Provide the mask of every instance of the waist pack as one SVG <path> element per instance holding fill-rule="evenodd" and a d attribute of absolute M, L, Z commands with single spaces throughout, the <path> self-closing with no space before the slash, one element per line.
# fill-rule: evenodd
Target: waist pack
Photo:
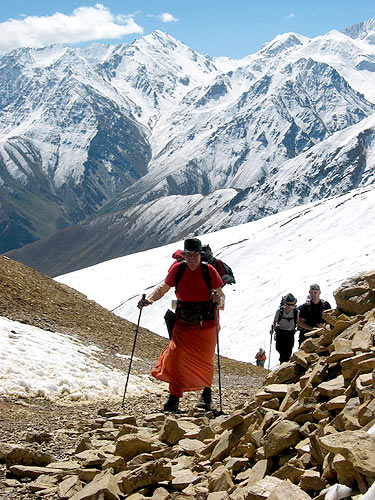
<path fill-rule="evenodd" d="M 195 325 L 202 324 L 203 321 L 210 321 L 215 319 L 214 312 L 213 304 L 211 300 L 204 302 L 178 302 L 176 311 L 177 315 L 177 319 L 182 322 L 189 325 Z"/>

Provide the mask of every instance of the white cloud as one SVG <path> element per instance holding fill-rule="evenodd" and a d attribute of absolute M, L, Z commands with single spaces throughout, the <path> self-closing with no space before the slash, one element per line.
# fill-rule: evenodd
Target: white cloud
<path fill-rule="evenodd" d="M 5 53 L 15 48 L 22 47 L 40 47 L 53 44 L 75 43 L 105 39 L 118 39 L 125 35 L 137 33 L 143 33 L 143 28 L 136 24 L 133 17 L 121 15 L 115 16 L 105 7 L 101 4 L 97 4 L 93 7 L 80 7 L 74 10 L 70 16 L 57 12 L 51 16 L 28 16 L 21 20 L 10 19 L 0 24 L 0 53 Z"/>
<path fill-rule="evenodd" d="M 157 16 L 163 23 L 176 22 L 179 20 L 172 15 L 173 14 L 167 13 L 162 13 L 158 16 Z"/>
<path fill-rule="evenodd" d="M 289 20 L 295 17 L 295 14 L 293 13 L 288 14 L 290 15 L 284 16 L 284 18 L 285 20 Z"/>

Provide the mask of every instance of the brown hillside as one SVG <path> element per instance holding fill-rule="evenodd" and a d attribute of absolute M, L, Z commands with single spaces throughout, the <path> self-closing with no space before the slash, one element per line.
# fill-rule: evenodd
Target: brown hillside
<path fill-rule="evenodd" d="M 10 319 L 22 322 L 48 330 L 72 334 L 93 343 L 107 346 L 124 354 L 131 352 L 134 337 L 135 327 L 132 323 L 115 315 L 93 301 L 88 300 L 86 296 L 68 286 L 60 284 L 48 277 L 22 264 L 3 256 L 0 259 L 0 271 L 1 275 L 0 290 L 0 314 Z M 165 339 L 141 328 L 137 343 L 138 356 L 146 358 L 153 358 L 165 345 Z"/>

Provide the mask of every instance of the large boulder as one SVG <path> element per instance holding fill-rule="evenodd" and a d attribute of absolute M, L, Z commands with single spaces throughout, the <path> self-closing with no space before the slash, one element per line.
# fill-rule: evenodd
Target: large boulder
<path fill-rule="evenodd" d="M 23 446 L 17 445 L 8 450 L 8 452 L 5 457 L 6 462 L 8 467 L 13 465 L 17 465 L 36 466 L 42 467 L 47 465 L 53 461 L 52 455 L 46 452 Z"/>
<path fill-rule="evenodd" d="M 350 278 L 342 283 L 338 289 L 334 291 L 334 295 L 338 309 L 347 314 L 352 315 L 362 314 L 374 308 L 375 306 L 375 290 L 370 287 L 369 283 L 373 284 L 373 280 L 365 279 L 363 275 Z"/>
<path fill-rule="evenodd" d="M 364 475 L 375 479 L 375 437 L 362 430 L 357 430 L 355 431 L 345 431 L 321 437 L 319 440 L 323 448 L 335 454 L 338 453 L 351 462 L 355 470 Z"/>
<path fill-rule="evenodd" d="M 245 430 L 244 425 L 242 424 L 233 429 L 224 431 L 220 439 L 212 451 L 210 458 L 211 462 L 221 461 L 224 457 L 228 456 L 231 450 L 239 443 L 240 439 L 244 436 Z"/>
<path fill-rule="evenodd" d="M 292 446 L 296 445 L 301 439 L 300 427 L 298 423 L 288 420 L 283 420 L 278 423 L 268 431 L 265 437 L 263 445 L 265 458 L 272 457 L 278 455 L 283 451 Z"/>
<path fill-rule="evenodd" d="M 116 475 L 115 478 L 122 492 L 127 495 L 138 489 L 165 481 L 171 481 L 172 479 L 171 468 L 167 461 L 162 458 L 157 460 L 146 463 L 132 470 L 122 472 Z"/>
<path fill-rule="evenodd" d="M 168 444 L 173 446 L 186 436 L 185 435 L 194 433 L 198 434 L 200 430 L 198 426 L 191 422 L 186 421 L 178 420 L 172 417 L 167 417 L 159 433 L 159 437 L 161 441 Z"/>
<path fill-rule="evenodd" d="M 308 500 L 312 498 L 299 487 L 287 479 L 273 489 L 268 497 L 267 496 L 268 500 Z"/>
<path fill-rule="evenodd" d="M 107 474 L 97 480 L 95 480 L 86 485 L 85 487 L 71 497 L 71 500 L 89 500 L 102 498 L 108 500 L 120 500 L 121 492 L 115 480 L 114 476 L 110 474 Z"/>
<path fill-rule="evenodd" d="M 131 434 L 129 435 L 125 435 L 120 437 L 116 443 L 115 455 L 122 457 L 125 461 L 125 462 L 130 460 L 136 456 L 143 453 L 149 453 L 152 448 L 150 440 L 146 439 L 145 437 L 140 435 Z"/>

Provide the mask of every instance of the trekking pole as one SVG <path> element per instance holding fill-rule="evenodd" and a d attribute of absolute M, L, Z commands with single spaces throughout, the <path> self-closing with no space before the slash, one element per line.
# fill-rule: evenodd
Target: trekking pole
<path fill-rule="evenodd" d="M 217 343 L 217 347 L 218 367 L 218 371 L 219 389 L 219 393 L 220 411 L 221 415 L 223 413 L 222 408 L 222 399 L 221 378 L 220 360 L 219 343 L 219 332 L 218 311 L 218 305 L 215 303 L 214 307 L 215 311 L 216 327 Z"/>
<path fill-rule="evenodd" d="M 272 343 L 273 333 L 273 331 L 270 335 L 270 346 L 269 350 L 268 365 L 268 371 L 270 368 L 271 352 Z"/>
<path fill-rule="evenodd" d="M 126 382 L 122 401 L 122 408 L 124 405 L 125 397 L 127 389 L 130 373 L 133 357 L 135 349 L 138 332 L 143 305 L 140 309 L 138 320 L 136 328 L 134 340 L 129 365 Z M 142 300 L 145 300 L 146 296 L 146 294 L 142 294 Z"/>

